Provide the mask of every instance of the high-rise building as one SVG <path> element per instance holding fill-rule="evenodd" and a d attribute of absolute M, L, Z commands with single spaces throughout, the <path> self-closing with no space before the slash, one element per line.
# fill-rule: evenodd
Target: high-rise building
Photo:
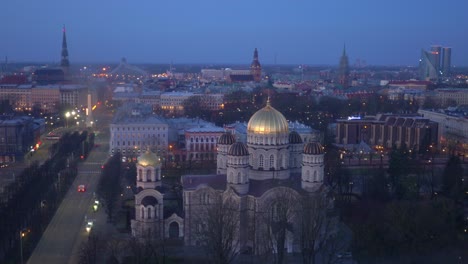
<path fill-rule="evenodd" d="M 450 75 L 451 67 L 451 47 L 443 47 L 442 62 L 441 68 L 442 72 L 443 75 L 446 76 Z"/>
<path fill-rule="evenodd" d="M 64 25 L 63 30 L 62 48 L 61 55 L 61 61 L 60 66 L 64 73 L 65 77 L 66 79 L 69 73 L 69 67 L 70 65 L 68 55 L 68 51 L 66 37 L 66 30 Z"/>
<path fill-rule="evenodd" d="M 431 46 L 431 50 L 429 51 L 422 50 L 421 55 L 419 67 L 420 75 L 420 80 L 433 81 L 437 80 L 442 76 L 446 76 L 450 73 L 451 63 L 451 47 L 443 47 L 436 45 L 433 46 Z"/>
<path fill-rule="evenodd" d="M 349 62 L 348 57 L 346 53 L 346 47 L 344 46 L 342 55 L 340 59 L 338 74 L 339 83 L 341 84 L 343 88 L 344 88 L 348 87 L 349 83 Z"/>
<path fill-rule="evenodd" d="M 250 67 L 251 73 L 255 82 L 257 82 L 261 81 L 261 64 L 259 63 L 258 54 L 257 48 L 255 48 L 254 53 L 253 60 Z"/>
<path fill-rule="evenodd" d="M 436 65 L 435 57 L 432 52 L 427 52 L 429 51 L 422 50 L 421 52 L 421 56 L 419 64 L 420 78 L 420 80 L 430 81 L 433 80 L 437 80 L 438 78 L 438 68 Z"/>
<path fill-rule="evenodd" d="M 434 61 L 434 65 L 438 74 L 439 74 L 440 70 L 441 60 L 442 53 L 442 49 L 441 46 L 435 45 L 433 46 L 431 46 L 431 50 L 430 55 L 432 58 L 433 63 Z"/>

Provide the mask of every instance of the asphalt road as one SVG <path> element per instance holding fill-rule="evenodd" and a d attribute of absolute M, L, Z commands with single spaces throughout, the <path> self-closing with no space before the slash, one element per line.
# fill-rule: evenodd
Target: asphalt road
<path fill-rule="evenodd" d="M 96 190 L 100 175 L 101 165 L 108 159 L 108 132 L 99 133 L 94 142 L 100 146 L 93 149 L 86 161 L 81 163 L 78 167 L 78 174 L 75 180 L 58 209 L 52 220 L 45 231 L 33 253 L 27 263 L 32 264 L 53 264 L 78 263 L 81 243 L 89 236 L 85 229 L 86 223 L 86 219 L 93 219 L 92 206 L 94 202 L 93 194 Z M 83 184 L 87 187 L 84 193 L 77 192 L 77 186 Z M 102 217 L 94 221 L 104 221 Z"/>

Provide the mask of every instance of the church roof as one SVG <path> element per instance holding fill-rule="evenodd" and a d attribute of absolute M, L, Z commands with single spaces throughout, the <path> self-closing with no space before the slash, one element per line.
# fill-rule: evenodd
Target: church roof
<path fill-rule="evenodd" d="M 285 117 L 281 113 L 271 106 L 269 101 L 267 101 L 267 105 L 263 108 L 256 112 L 249 120 L 247 129 L 248 133 L 266 134 L 288 133 L 289 129 L 288 123 Z"/>
<path fill-rule="evenodd" d="M 245 144 L 241 142 L 236 142 L 230 147 L 228 151 L 228 155 L 233 156 L 248 156 L 249 154 L 248 150 Z"/>
<path fill-rule="evenodd" d="M 184 175 L 182 178 L 182 185 L 184 190 L 194 190 L 198 187 L 202 185 L 218 190 L 225 190 L 226 188 L 226 175 L 224 174 L 213 174 L 211 175 Z"/>
<path fill-rule="evenodd" d="M 256 180 L 250 179 L 249 182 L 250 185 L 248 195 L 251 195 L 255 197 L 260 197 L 266 192 L 274 188 L 279 187 L 286 187 L 291 188 L 301 193 L 303 190 L 301 186 L 301 173 L 292 173 L 289 179 L 282 180 L 278 179 Z"/>
<path fill-rule="evenodd" d="M 148 150 L 137 158 L 138 160 L 138 164 L 142 165 L 143 166 L 153 166 L 153 167 L 158 165 L 161 163 L 160 159 L 157 155 L 152 152 Z"/>
<path fill-rule="evenodd" d="M 299 134 L 295 131 L 292 131 L 289 135 L 289 143 L 292 144 L 299 144 L 303 143 L 302 139 Z"/>
<path fill-rule="evenodd" d="M 235 138 L 234 137 L 231 133 L 227 132 L 221 135 L 218 141 L 218 144 L 221 145 L 231 145 L 235 142 Z"/>
<path fill-rule="evenodd" d="M 323 148 L 321 144 L 317 142 L 311 142 L 306 145 L 305 144 L 304 150 L 304 154 L 313 155 L 319 155 L 324 154 Z"/>
<path fill-rule="evenodd" d="M 232 83 L 233 82 L 247 82 L 254 81 L 254 79 L 253 75 L 249 74 L 230 74 L 229 77 Z"/>

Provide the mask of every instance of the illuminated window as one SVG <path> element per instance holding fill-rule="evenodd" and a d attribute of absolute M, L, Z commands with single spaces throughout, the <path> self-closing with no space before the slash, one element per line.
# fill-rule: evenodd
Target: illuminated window
<path fill-rule="evenodd" d="M 259 158 L 259 167 L 262 167 L 263 169 L 264 163 L 264 159 L 263 155 L 260 155 Z"/>

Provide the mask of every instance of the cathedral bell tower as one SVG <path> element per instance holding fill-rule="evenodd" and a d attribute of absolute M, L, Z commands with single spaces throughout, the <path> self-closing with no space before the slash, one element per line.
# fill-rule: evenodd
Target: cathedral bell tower
<path fill-rule="evenodd" d="M 260 82 L 261 80 L 261 65 L 258 58 L 258 53 L 257 48 L 255 48 L 254 53 L 253 60 L 250 67 L 251 73 L 255 82 Z"/>

